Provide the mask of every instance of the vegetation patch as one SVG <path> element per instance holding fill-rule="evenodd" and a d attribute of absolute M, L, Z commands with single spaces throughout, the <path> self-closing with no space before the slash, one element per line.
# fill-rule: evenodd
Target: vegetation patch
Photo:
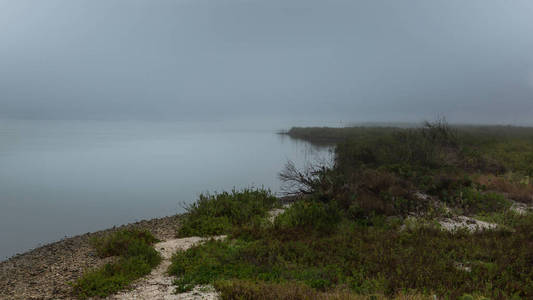
<path fill-rule="evenodd" d="M 176 276 L 177 291 L 190 291 L 195 285 L 213 284 L 225 299 L 372 299 L 396 297 L 402 299 L 423 299 L 434 295 L 446 299 L 485 299 L 533 298 L 533 215 L 519 214 L 509 210 L 513 201 L 529 202 L 533 186 L 530 181 L 529 151 L 533 149 L 533 129 L 490 127 L 487 132 L 476 127 L 457 127 L 438 121 L 419 128 L 328 128 L 291 129 L 288 134 L 312 141 L 332 141 L 336 143 L 334 166 L 315 166 L 305 170 L 297 170 L 290 162 L 280 176 L 301 198 L 271 222 L 265 221 L 268 210 L 277 205 L 274 200 L 263 201 L 264 197 L 252 197 L 235 206 L 236 193 L 203 197 L 190 208 L 182 235 L 229 234 L 225 241 L 210 241 L 174 255 L 169 272 Z M 498 229 L 475 231 L 460 229 L 450 232 L 440 229 L 439 220 L 454 218 L 473 221 L 472 217 L 499 224 Z M 502 147 L 508 152 L 500 156 Z"/>
<path fill-rule="evenodd" d="M 391 298 L 383 295 L 376 294 L 372 295 L 361 295 L 345 290 L 337 290 L 325 292 L 318 291 L 306 285 L 298 283 L 270 283 L 259 281 L 227 280 L 229 281 L 218 281 L 215 287 L 219 292 L 222 299 L 239 299 L 254 300 L 279 299 L 283 300 L 306 299 L 341 300 L 382 300 Z M 403 300 L 433 300 L 433 297 L 421 295 L 400 293 L 394 297 L 394 299 Z M 471 298 L 475 300 L 480 298 Z"/>
<path fill-rule="evenodd" d="M 334 232 L 341 219 L 340 211 L 339 210 L 334 203 L 325 203 L 314 201 L 300 201 L 295 203 L 282 214 L 279 215 L 274 221 L 274 226 L 282 230 L 287 229 L 293 229 L 307 231 L 314 230 L 320 233 L 327 233 Z"/>
<path fill-rule="evenodd" d="M 504 176 L 497 176 L 490 174 L 480 174 L 474 175 L 474 180 L 481 190 L 498 191 L 507 195 L 511 199 L 518 202 L 529 204 L 533 204 L 533 185 L 529 184 L 531 183 L 529 176 L 523 176 L 511 173 Z"/>
<path fill-rule="evenodd" d="M 93 237 L 90 242 L 93 247 L 96 251 L 98 256 L 103 258 L 106 257 L 123 255 L 137 246 L 142 244 L 151 245 L 158 241 L 148 230 L 131 229 L 129 230 L 121 230 L 104 237 Z"/>
<path fill-rule="evenodd" d="M 247 225 L 251 223 L 256 219 L 267 216 L 269 210 L 280 205 L 279 199 L 272 195 L 270 191 L 262 189 L 245 189 L 241 191 L 233 190 L 231 193 L 225 192 L 213 195 L 206 194 L 200 195 L 198 201 L 187 207 L 186 208 L 186 216 L 178 231 L 178 237 L 199 236 L 212 236 L 230 233 L 234 228 Z"/>
<path fill-rule="evenodd" d="M 152 245 L 156 240 L 154 236 L 148 231 L 135 229 L 117 231 L 107 236 L 94 238 L 91 242 L 100 257 L 119 256 L 118 260 L 113 263 L 109 263 L 99 269 L 87 272 L 78 280 L 73 285 L 73 292 L 76 297 L 83 299 L 90 297 L 104 297 L 117 292 L 125 288 L 133 281 L 141 277 L 150 273 L 152 269 L 161 262 L 160 254 L 156 251 Z"/>
<path fill-rule="evenodd" d="M 304 285 L 316 292 L 329 292 L 342 288 L 359 295 L 380 294 L 391 296 L 403 291 L 415 291 L 428 295 L 435 294 L 455 299 L 467 293 L 475 293 L 496 298 L 509 298 L 513 296 L 528 298 L 533 295 L 531 257 L 533 217 L 517 217 L 513 233 L 505 231 L 486 231 L 474 234 L 460 231 L 453 233 L 426 227 L 421 227 L 407 231 L 401 231 L 393 224 L 384 224 L 380 226 L 363 226 L 354 222 L 343 222 L 333 234 L 317 235 L 301 228 L 265 228 L 257 240 L 243 240 L 239 235 L 228 241 L 212 241 L 176 255 L 172 261 L 171 273 L 179 277 L 176 283 L 181 291 L 187 290 L 198 284 L 217 284 L 221 280 L 242 280 L 250 282 L 266 282 L 270 284 Z M 470 273 L 457 268 L 456 262 L 484 262 L 472 265 Z"/>

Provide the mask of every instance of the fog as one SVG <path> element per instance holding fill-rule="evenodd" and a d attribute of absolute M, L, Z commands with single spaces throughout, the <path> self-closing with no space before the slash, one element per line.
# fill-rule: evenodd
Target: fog
<path fill-rule="evenodd" d="M 359 1 L 337 0 L 320 1 L 312 0 L 60 0 L 0 0 L 0 117 L 26 119 L 133 120 L 184 120 L 269 119 L 328 121 L 417 121 L 443 115 L 453 122 L 532 124 L 533 102 L 533 2 L 529 0 L 437 0 L 375 0 Z"/>

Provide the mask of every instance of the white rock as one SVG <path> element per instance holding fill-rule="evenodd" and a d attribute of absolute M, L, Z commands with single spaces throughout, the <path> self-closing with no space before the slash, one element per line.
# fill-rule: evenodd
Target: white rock
<path fill-rule="evenodd" d="M 453 218 L 446 218 L 439 221 L 439 223 L 443 230 L 451 231 L 455 231 L 461 229 L 466 229 L 471 232 L 485 230 L 490 230 L 498 228 L 498 224 L 481 221 L 470 217 L 464 216 L 458 216 Z"/>
<path fill-rule="evenodd" d="M 513 202 L 513 203 L 509 209 L 519 215 L 524 215 L 533 210 L 533 208 L 523 203 L 517 202 Z"/>

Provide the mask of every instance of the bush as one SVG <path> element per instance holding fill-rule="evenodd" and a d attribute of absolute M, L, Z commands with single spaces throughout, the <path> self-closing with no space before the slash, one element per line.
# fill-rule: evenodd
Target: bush
<path fill-rule="evenodd" d="M 102 257 L 117 256 L 126 254 L 132 244 L 138 244 L 140 243 L 150 245 L 158 241 L 148 230 L 134 229 L 128 230 L 121 230 L 103 237 L 93 237 L 90 242 L 97 252 L 98 256 Z"/>
<path fill-rule="evenodd" d="M 309 201 L 300 201 L 295 203 L 282 214 L 281 214 L 276 218 L 274 223 L 276 227 L 283 229 L 292 228 L 308 230 L 315 230 L 321 233 L 326 233 L 335 231 L 337 225 L 340 221 L 340 212 L 335 203 L 336 202 L 325 203 Z"/>
<path fill-rule="evenodd" d="M 179 278 L 174 282 L 177 286 L 177 290 L 181 292 L 190 290 L 196 285 L 212 284 L 215 280 L 219 279 L 234 278 L 250 276 L 253 274 L 253 266 L 248 266 L 240 260 L 240 250 L 249 243 L 239 241 L 227 242 L 211 240 L 199 246 L 193 247 L 183 252 L 176 253 L 171 259 L 172 263 L 168 270 L 169 274 L 177 276 Z"/>
<path fill-rule="evenodd" d="M 133 229 L 128 230 L 121 230 L 104 237 L 97 237 L 91 241 L 100 257 L 115 256 L 120 256 L 117 262 L 107 264 L 99 269 L 87 272 L 73 284 L 73 294 L 82 299 L 89 297 L 104 297 L 126 288 L 131 282 L 141 277 L 150 273 L 151 269 L 158 265 L 161 260 L 160 254 L 154 249 L 152 245 L 156 240 L 154 236 L 148 231 Z"/>
<path fill-rule="evenodd" d="M 191 236 L 211 236 L 229 233 L 235 228 L 250 223 L 253 218 L 257 216 L 266 216 L 269 210 L 279 205 L 279 199 L 272 195 L 270 191 L 259 189 L 246 189 L 242 191 L 223 192 L 223 193 L 212 195 L 200 195 L 199 200 L 186 208 L 186 216 L 181 226 L 178 231 L 178 236 L 182 237 Z"/>
<path fill-rule="evenodd" d="M 102 268 L 86 274 L 78 280 L 74 288 L 74 292 L 78 297 L 83 299 L 89 297 L 104 297 L 117 292 L 127 287 L 134 280 L 150 273 L 151 269 L 159 263 L 153 258 L 151 262 L 145 259 L 141 256 L 130 257 L 120 258 L 118 262 L 111 264 L 107 264 Z"/>
<path fill-rule="evenodd" d="M 472 188 L 462 188 L 449 197 L 443 197 L 443 200 L 453 207 L 461 209 L 463 213 L 472 214 L 496 212 L 501 212 L 507 210 L 512 204 L 500 194 L 491 192 L 484 193 Z"/>

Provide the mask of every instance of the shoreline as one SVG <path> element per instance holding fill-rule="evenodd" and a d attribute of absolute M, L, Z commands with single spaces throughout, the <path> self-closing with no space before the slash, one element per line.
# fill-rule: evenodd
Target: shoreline
<path fill-rule="evenodd" d="M 103 235 L 119 230 L 129 228 L 137 228 L 149 230 L 158 240 L 165 241 L 175 238 L 176 231 L 185 213 L 169 216 L 144 220 L 65 238 L 58 241 L 52 242 L 13 256 L 0 262 L 0 300 L 37 299 L 76 299 L 71 295 L 72 289 L 69 283 L 78 279 L 89 269 L 97 268 L 116 259 L 112 257 L 99 258 L 89 242 L 92 237 Z M 286 195 L 278 197 L 283 205 L 291 203 L 303 196 L 299 195 Z"/>
<path fill-rule="evenodd" d="M 77 280 L 87 269 L 100 267 L 114 258 L 100 259 L 90 246 L 89 241 L 92 237 L 97 236 L 126 228 L 140 228 L 149 230 L 158 240 L 166 240 L 175 236 L 176 229 L 183 214 L 176 215 L 139 221 L 94 232 L 64 238 L 58 241 L 43 245 L 23 253 L 17 254 L 5 260 L 0 262 L 0 299 L 71 299 L 71 286 L 67 283 Z"/>

